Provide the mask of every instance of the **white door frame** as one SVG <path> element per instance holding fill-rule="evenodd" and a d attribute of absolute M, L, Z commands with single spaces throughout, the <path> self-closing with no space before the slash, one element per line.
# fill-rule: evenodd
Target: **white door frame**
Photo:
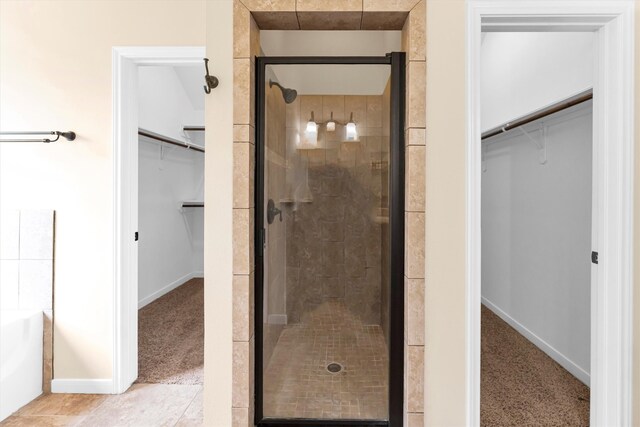
<path fill-rule="evenodd" d="M 138 224 L 138 91 L 138 66 L 171 66 L 193 64 L 202 65 L 206 48 L 189 46 L 179 47 L 149 47 L 114 47 L 112 56 L 113 135 L 114 209 L 114 259 L 113 326 L 112 394 L 124 393 L 138 377 L 138 342 L 137 338 L 138 318 L 138 277 L 137 272 L 138 246 L 134 239 Z"/>
<path fill-rule="evenodd" d="M 468 426 L 480 426 L 480 323 L 481 293 L 481 169 L 480 76 L 481 31 L 595 31 L 597 56 L 594 85 L 594 190 L 598 195 L 597 210 L 594 214 L 597 247 L 599 262 L 592 275 L 591 321 L 591 426 L 630 426 L 632 421 L 632 266 L 633 160 L 634 143 L 633 114 L 634 78 L 633 73 L 634 1 L 581 1 L 559 0 L 555 1 L 467 0 L 467 93 L 466 260 L 466 406 Z"/>

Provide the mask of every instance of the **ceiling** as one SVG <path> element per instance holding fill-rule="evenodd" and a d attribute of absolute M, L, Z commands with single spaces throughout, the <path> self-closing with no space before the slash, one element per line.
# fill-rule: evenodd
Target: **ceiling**
<path fill-rule="evenodd" d="M 195 110 L 204 110 L 205 98 L 205 94 L 203 89 L 205 72 L 204 65 L 200 66 L 177 66 L 173 67 L 184 90 L 192 105 Z"/>

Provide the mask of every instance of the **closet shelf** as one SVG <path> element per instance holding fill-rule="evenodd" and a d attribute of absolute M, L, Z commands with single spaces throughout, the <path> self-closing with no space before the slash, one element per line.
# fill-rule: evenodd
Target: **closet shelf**
<path fill-rule="evenodd" d="M 204 153 L 205 151 L 204 147 L 188 143 L 169 137 L 147 130 L 140 128 L 138 130 L 138 135 L 154 140 L 185 148 Z"/>
<path fill-rule="evenodd" d="M 524 116 L 518 118 L 512 121 L 483 132 L 481 136 L 482 141 L 486 140 L 492 137 L 506 132 L 512 129 L 520 127 L 532 122 L 590 100 L 593 98 L 593 89 L 588 89 L 576 95 L 563 100 Z"/>

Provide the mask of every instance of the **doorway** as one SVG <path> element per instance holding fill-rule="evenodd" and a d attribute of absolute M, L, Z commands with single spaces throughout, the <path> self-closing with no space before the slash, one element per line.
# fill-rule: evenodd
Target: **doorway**
<path fill-rule="evenodd" d="M 191 102 L 186 88 L 180 83 L 182 74 L 185 81 L 193 80 L 193 75 L 204 75 L 204 47 L 117 47 L 113 49 L 114 99 L 114 160 L 115 176 L 114 197 L 116 232 L 114 245 L 116 272 L 114 300 L 114 352 L 112 393 L 122 394 L 139 378 L 139 345 L 143 345 L 149 367 L 144 373 L 144 381 L 167 383 L 194 383 L 202 375 L 193 372 L 183 375 L 176 371 L 186 372 L 181 365 L 186 359 L 156 371 L 157 360 L 163 359 L 162 341 L 172 334 L 165 331 L 153 332 L 167 307 L 176 307 L 172 298 L 178 298 L 183 304 L 192 299 L 199 300 L 197 288 L 202 286 L 196 253 L 200 250 L 193 236 L 199 233 L 195 209 L 202 209 L 202 192 L 204 163 L 196 156 L 203 156 L 203 124 L 195 119 L 204 117 L 203 112 L 185 110 L 185 114 L 167 110 L 179 104 L 175 99 L 164 103 L 152 98 L 161 96 L 158 91 L 176 89 L 173 94 L 187 105 Z M 163 254 L 161 245 L 168 235 L 159 223 L 160 217 L 177 222 L 183 233 L 175 238 L 183 242 L 185 250 L 173 255 L 185 258 L 185 265 L 159 276 L 160 272 L 175 260 L 170 259 L 174 244 L 169 244 Z M 141 232 L 139 214 L 143 215 L 150 245 L 141 260 L 138 246 L 145 237 Z M 141 212 L 140 205 L 140 173 L 150 172 L 142 178 L 143 197 L 152 197 Z M 145 342 L 140 342 L 139 327 L 145 325 L 153 327 L 140 333 Z M 138 322 L 138 315 L 147 310 L 144 324 Z M 147 267 L 143 273 L 138 265 L 146 260 Z M 183 190 L 172 188 L 180 179 Z M 187 180 L 184 167 L 194 173 Z M 192 81 L 198 91 L 202 89 L 199 81 Z M 140 277 L 145 286 L 139 290 Z M 151 79 L 141 82 L 142 77 Z M 160 205 L 162 210 L 154 212 Z"/>
<path fill-rule="evenodd" d="M 138 203 L 138 377 L 135 383 L 162 384 L 202 385 L 204 357 L 204 226 L 204 109 L 205 95 L 201 83 L 204 70 L 203 63 L 195 65 L 165 66 L 148 65 L 139 67 L 138 72 Z"/>
<path fill-rule="evenodd" d="M 255 207 L 256 241 L 255 320 L 256 342 L 255 380 L 256 388 L 256 424 L 268 426 L 294 423 L 301 425 L 402 425 L 403 410 L 404 322 L 404 130 L 405 53 L 392 53 L 382 57 L 256 57 L 256 134 Z M 327 87 L 308 89 L 301 76 L 309 76 L 315 83 L 321 75 Z M 366 75 L 370 85 L 355 94 L 352 83 Z"/>
<path fill-rule="evenodd" d="M 594 52 L 594 33 L 549 33 L 520 32 L 516 33 L 483 33 L 482 46 L 482 262 L 481 425 L 529 425 L 538 420 L 563 425 L 588 425 L 589 421 L 592 232 L 592 205 L 598 194 L 592 189 L 593 163 L 593 138 L 592 99 Z M 501 55 L 507 49 L 514 55 Z"/>
<path fill-rule="evenodd" d="M 473 1 L 469 8 L 468 56 L 470 87 L 468 92 L 469 134 L 467 141 L 467 251 L 467 368 L 467 403 L 469 424 L 480 424 L 480 329 L 481 235 L 480 231 L 482 155 L 480 113 L 480 57 L 481 31 L 518 31 L 541 32 L 564 31 L 592 31 L 596 38 L 595 73 L 593 91 L 593 177 L 593 185 L 599 198 L 593 203 L 594 230 L 591 249 L 598 254 L 591 266 L 592 275 L 590 344 L 591 350 L 590 371 L 591 401 L 589 418 L 591 425 L 630 425 L 631 415 L 630 391 L 631 353 L 631 217 L 632 211 L 631 186 L 633 174 L 631 155 L 633 140 L 631 57 L 633 2 L 600 3 L 586 11 L 584 6 L 570 2 L 555 2 L 552 8 L 546 4 L 496 2 L 489 5 L 480 1 Z"/>

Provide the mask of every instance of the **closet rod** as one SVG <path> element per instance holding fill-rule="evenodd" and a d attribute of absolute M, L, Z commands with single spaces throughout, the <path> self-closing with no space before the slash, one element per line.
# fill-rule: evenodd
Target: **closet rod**
<path fill-rule="evenodd" d="M 149 138 L 170 144 L 197 151 L 204 153 L 205 149 L 199 146 L 190 144 L 171 138 L 161 135 L 144 129 L 138 128 L 138 134 Z"/>
<path fill-rule="evenodd" d="M 483 141 L 494 136 L 504 133 L 510 130 L 527 124 L 579 104 L 587 101 L 593 99 L 593 92 L 591 88 L 587 90 L 569 98 L 517 119 L 515 121 L 506 123 L 505 125 L 494 128 L 483 133 L 481 138 Z"/>

